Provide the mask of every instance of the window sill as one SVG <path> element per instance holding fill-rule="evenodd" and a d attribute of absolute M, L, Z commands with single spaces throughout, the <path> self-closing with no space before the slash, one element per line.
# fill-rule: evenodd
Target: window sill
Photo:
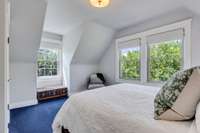
<path fill-rule="evenodd" d="M 55 80 L 61 80 L 61 76 L 42 76 L 44 77 L 40 77 L 36 78 L 40 81 L 44 81 Z"/>

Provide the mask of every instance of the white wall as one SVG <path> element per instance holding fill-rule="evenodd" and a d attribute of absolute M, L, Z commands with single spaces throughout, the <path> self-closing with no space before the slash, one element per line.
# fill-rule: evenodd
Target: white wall
<path fill-rule="evenodd" d="M 195 66 L 199 66 L 200 64 L 200 51 L 199 53 L 200 49 L 200 14 L 199 16 L 197 15 L 196 14 L 193 18 L 192 27 L 192 65 Z"/>
<path fill-rule="evenodd" d="M 90 75 L 99 71 L 98 65 L 84 64 L 72 64 L 70 68 L 70 85 L 71 89 L 70 93 L 74 93 L 86 90 L 87 86 L 87 84 L 89 76 Z"/>
<path fill-rule="evenodd" d="M 87 89 L 87 83 L 88 79 L 91 74 L 99 72 L 99 62 L 104 53 L 108 47 L 108 46 L 112 39 L 114 34 L 113 30 L 107 27 L 98 24 L 94 22 L 90 22 L 85 24 L 81 26 L 83 26 L 83 31 L 80 40 L 72 59 L 70 66 L 70 77 L 69 84 L 71 92 L 72 93 L 82 91 Z"/>
<path fill-rule="evenodd" d="M 99 71 L 103 73 L 108 84 L 113 84 L 115 83 L 114 78 L 115 80 L 115 41 L 113 40 L 108 48 L 103 55 L 102 59 L 99 64 Z"/>
<path fill-rule="evenodd" d="M 10 86 L 11 86 L 10 90 L 10 97 L 11 95 L 10 104 L 11 108 L 20 107 L 23 103 L 30 104 L 35 104 L 37 103 L 36 96 L 36 78 L 37 80 L 36 73 L 36 65 L 35 63 L 31 63 L 25 62 L 26 63 L 18 62 L 11 62 L 10 67 L 11 67 L 10 71 L 12 80 Z"/>
<path fill-rule="evenodd" d="M 118 38 L 129 35 L 141 32 L 158 27 L 169 24 L 179 21 L 189 18 L 191 18 L 193 19 L 192 24 L 192 38 L 191 36 L 192 44 L 191 46 L 192 50 L 192 66 L 200 65 L 200 59 L 199 61 L 200 55 L 200 51 L 199 53 L 200 45 L 200 37 L 199 39 L 200 31 L 200 15 L 198 15 L 194 13 L 189 10 L 183 9 L 180 9 L 176 10 L 166 14 L 161 15 L 163 16 L 158 16 L 154 18 L 147 20 L 144 22 L 137 25 L 130 26 L 117 32 L 114 41 Z M 115 51 L 113 51 L 115 48 L 115 43 L 112 43 L 110 47 L 105 54 L 105 55 L 102 59 L 100 65 L 100 70 L 101 70 L 107 74 L 105 75 L 109 75 L 109 79 L 112 83 L 115 82 L 115 60 Z"/>
<path fill-rule="evenodd" d="M 70 67 L 70 89 L 72 93 L 82 91 L 86 89 L 87 89 L 87 83 L 88 79 L 91 74 L 99 72 L 99 63 L 104 53 L 108 47 L 113 37 L 114 33 L 115 32 L 111 29 L 102 25 L 100 25 L 94 22 L 89 22 L 82 25 L 84 27 L 83 30 L 79 43 L 73 56 Z"/>
<path fill-rule="evenodd" d="M 44 18 L 46 10 L 46 6 L 47 4 L 45 0 L 39 0 L 41 1 L 35 0 L 11 0 L 11 22 L 10 33 L 11 43 L 10 41 L 11 47 L 10 51 L 11 71 L 10 75 L 11 77 L 10 92 L 10 96 L 11 106 L 20 106 L 23 104 L 31 104 L 30 102 L 34 103 L 36 100 L 36 63 L 37 51 L 39 47 L 40 43 L 43 26 Z"/>
<path fill-rule="evenodd" d="M 5 4 L 6 4 L 4 0 L 1 0 L 0 3 L 0 132 L 2 133 L 6 133 L 6 130 L 5 129 L 7 128 L 6 121 L 6 117 L 5 119 L 6 113 L 6 105 L 5 101 L 6 97 L 5 92 L 5 37 L 6 39 L 5 33 L 6 35 L 5 30 L 5 25 L 6 27 L 5 22 L 6 22 L 5 17 Z"/>
<path fill-rule="evenodd" d="M 64 35 L 63 42 L 63 55 L 64 71 L 64 75 L 65 83 L 68 87 L 71 93 L 82 91 L 86 89 L 86 86 L 89 75 L 94 73 L 99 72 L 99 62 L 106 49 L 107 49 L 109 44 L 112 39 L 114 32 L 113 30 L 104 26 L 97 24 L 94 22 L 89 22 L 82 24 Z"/>
<path fill-rule="evenodd" d="M 71 88 L 70 83 L 70 65 L 74 54 L 78 46 L 82 35 L 83 29 L 84 28 L 80 25 L 63 36 L 63 71 L 64 85 L 68 86 L 69 90 Z"/>

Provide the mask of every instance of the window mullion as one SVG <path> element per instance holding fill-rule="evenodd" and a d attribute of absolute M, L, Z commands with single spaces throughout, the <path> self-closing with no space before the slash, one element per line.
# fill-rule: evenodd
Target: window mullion
<path fill-rule="evenodd" d="M 148 71 L 147 70 L 148 66 L 146 65 L 148 65 L 147 60 L 147 55 L 148 57 L 147 53 L 148 55 L 147 50 L 148 46 L 147 45 L 147 41 L 146 37 L 141 37 L 141 69 L 140 67 L 141 71 L 141 81 L 142 83 L 146 83 L 147 81 L 147 75 Z"/>

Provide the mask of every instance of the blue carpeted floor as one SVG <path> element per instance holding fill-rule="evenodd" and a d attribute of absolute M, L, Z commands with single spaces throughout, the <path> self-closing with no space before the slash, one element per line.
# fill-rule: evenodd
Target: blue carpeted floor
<path fill-rule="evenodd" d="M 62 99 L 57 99 L 39 103 L 38 105 L 24 108 L 19 109 L 15 109 L 11 111 L 11 122 L 9 126 L 10 132 L 11 133 L 52 133 L 52 129 L 51 126 L 55 116 L 58 111 L 63 104 L 65 102 L 66 98 L 60 98 Z"/>

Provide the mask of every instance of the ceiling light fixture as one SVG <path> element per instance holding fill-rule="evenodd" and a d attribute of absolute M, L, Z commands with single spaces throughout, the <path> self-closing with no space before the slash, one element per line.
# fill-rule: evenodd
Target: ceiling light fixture
<path fill-rule="evenodd" d="M 106 7 L 110 4 L 110 0 L 90 0 L 91 5 L 95 7 L 100 8 Z"/>

